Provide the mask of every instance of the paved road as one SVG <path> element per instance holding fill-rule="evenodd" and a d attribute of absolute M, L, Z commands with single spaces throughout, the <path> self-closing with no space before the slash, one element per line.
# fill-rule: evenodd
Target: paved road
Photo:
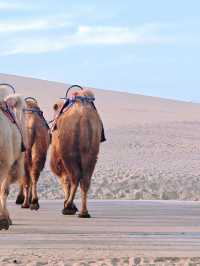
<path fill-rule="evenodd" d="M 61 215 L 62 201 L 42 201 L 40 210 L 38 212 L 22 209 L 11 202 L 9 204 L 9 208 L 14 225 L 7 231 L 0 231 L 0 250 L 7 249 L 49 249 L 65 249 L 100 250 L 122 252 L 128 252 L 133 255 L 186 256 L 200 256 L 200 203 L 196 202 L 154 201 L 90 201 L 89 206 L 90 212 L 93 218 L 89 219 L 81 219 L 75 216 L 74 217 Z"/>

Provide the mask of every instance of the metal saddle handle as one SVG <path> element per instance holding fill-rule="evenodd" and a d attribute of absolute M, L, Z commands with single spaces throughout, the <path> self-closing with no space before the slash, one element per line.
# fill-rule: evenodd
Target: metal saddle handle
<path fill-rule="evenodd" d="M 37 104 L 38 104 L 37 100 L 33 97 L 27 97 L 26 96 L 25 101 L 30 100 L 31 100 Z"/>
<path fill-rule="evenodd" d="M 0 86 L 6 86 L 12 89 L 12 91 L 15 95 L 16 92 L 14 86 L 10 85 L 12 84 L 4 83 L 0 83 Z"/>
<path fill-rule="evenodd" d="M 80 89 L 80 90 L 84 90 L 83 87 L 82 87 L 79 85 L 73 85 L 69 87 L 66 93 L 66 99 L 68 95 L 68 94 L 71 89 L 76 87 Z"/>

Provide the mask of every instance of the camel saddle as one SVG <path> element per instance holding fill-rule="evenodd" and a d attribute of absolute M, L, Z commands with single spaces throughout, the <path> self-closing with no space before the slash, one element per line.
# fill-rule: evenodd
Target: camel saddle
<path fill-rule="evenodd" d="M 44 116 L 43 111 L 42 111 L 38 108 L 25 108 L 22 110 L 26 113 L 34 113 L 38 114 L 38 115 L 43 121 L 48 130 L 49 130 L 49 126 Z"/>
<path fill-rule="evenodd" d="M 68 110 L 78 101 L 80 101 L 82 104 L 87 103 L 91 104 L 91 105 L 97 113 L 97 109 L 94 103 L 95 99 L 94 97 L 84 96 L 77 96 L 77 95 L 70 98 L 65 98 L 64 97 L 65 101 L 57 117 L 53 126 L 52 130 L 55 130 L 57 128 L 56 123 L 56 121 L 60 116 L 61 115 Z M 101 142 L 102 142 L 106 141 L 104 127 L 102 122 Z"/>

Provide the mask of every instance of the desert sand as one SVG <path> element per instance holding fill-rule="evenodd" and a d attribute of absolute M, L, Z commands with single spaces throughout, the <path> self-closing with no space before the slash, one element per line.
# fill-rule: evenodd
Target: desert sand
<path fill-rule="evenodd" d="M 17 190 L 17 185 L 13 185 L 9 197 L 12 201 L 9 206 L 14 224 L 8 232 L 0 232 L 0 265 L 27 265 L 31 266 L 52 265 L 147 265 L 200 265 L 200 251 L 199 218 L 199 203 L 190 200 L 200 200 L 200 121 L 200 104 L 189 102 L 182 102 L 126 93 L 94 89 L 96 97 L 96 104 L 105 126 L 107 142 L 102 144 L 98 162 L 93 177 L 89 197 L 89 206 L 93 218 L 88 220 L 81 220 L 76 217 L 66 217 L 61 215 L 63 193 L 56 177 L 51 173 L 48 160 L 39 181 L 39 195 L 41 202 L 41 208 L 38 213 L 20 209 L 13 204 Z M 17 92 L 37 98 L 47 120 L 52 120 L 52 104 L 64 95 L 69 85 L 60 83 L 8 75 L 0 74 L 0 82 L 8 82 L 15 86 Z M 160 200 L 188 200 L 188 202 L 171 201 L 158 201 Z M 159 200 L 157 201 L 128 201 L 133 199 L 138 200 Z M 94 201 L 98 199 L 103 201 Z"/>
<path fill-rule="evenodd" d="M 30 266 L 37 265 L 47 265 L 51 266 L 62 265 L 102 265 L 106 266 L 111 265 L 127 266 L 140 265 L 170 266 L 175 265 L 200 265 L 200 242 L 199 203 L 195 202 L 161 201 L 102 201 L 91 200 L 89 203 L 90 211 L 92 215 L 92 219 L 80 219 L 75 216 L 63 216 L 60 211 L 63 205 L 62 201 L 41 201 L 41 208 L 38 212 L 22 209 L 9 201 L 9 208 L 12 214 L 13 224 L 9 230 L 0 233 L 0 266 L 26 265 Z M 77 205 L 80 206 L 79 200 Z"/>
<path fill-rule="evenodd" d="M 93 178 L 89 197 L 92 199 L 163 199 L 200 200 L 200 104 L 188 102 L 183 102 L 163 99 L 126 93 L 94 89 L 96 97 L 96 105 L 103 120 L 107 138 L 107 142 L 102 144 L 98 162 Z M 52 119 L 52 106 L 55 101 L 65 95 L 68 85 L 65 84 L 34 79 L 0 74 L 0 82 L 8 82 L 14 85 L 17 92 L 22 93 L 27 96 L 32 96 L 37 98 L 48 121 Z M 39 183 L 39 194 L 41 199 L 63 199 L 63 194 L 57 179 L 51 172 L 47 161 L 46 167 L 42 174 Z M 13 199 L 16 194 L 16 185 L 11 190 L 10 198 Z"/>

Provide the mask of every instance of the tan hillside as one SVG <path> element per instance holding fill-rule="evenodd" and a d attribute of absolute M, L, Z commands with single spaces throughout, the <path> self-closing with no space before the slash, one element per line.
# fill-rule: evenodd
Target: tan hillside
<path fill-rule="evenodd" d="M 117 198 L 140 199 L 200 199 L 200 104 L 175 101 L 126 93 L 94 89 L 96 97 L 96 104 L 103 120 L 106 130 L 107 142 L 101 145 L 101 150 L 98 163 L 93 178 L 90 194 L 90 198 Z M 48 120 L 52 119 L 52 105 L 59 98 L 64 96 L 67 89 L 68 85 L 60 83 L 8 75 L 0 74 L 0 82 L 8 82 L 15 86 L 17 92 L 22 93 L 27 96 L 32 96 L 37 98 Z M 40 179 L 39 190 L 41 198 L 63 198 L 62 191 L 56 177 L 52 175 L 47 161 L 46 168 Z"/>

